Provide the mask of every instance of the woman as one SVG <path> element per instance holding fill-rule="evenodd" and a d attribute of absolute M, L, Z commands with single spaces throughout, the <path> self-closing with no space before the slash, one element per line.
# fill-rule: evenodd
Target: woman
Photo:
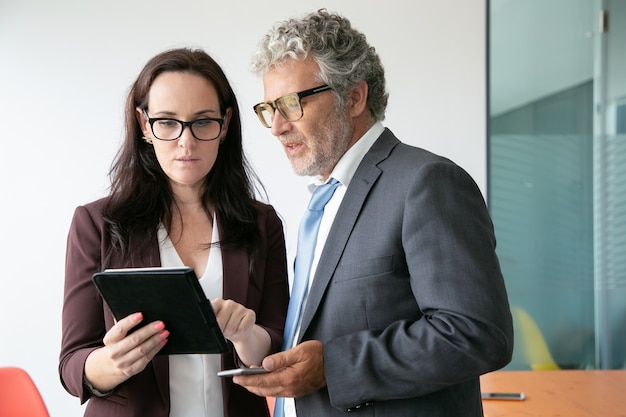
<path fill-rule="evenodd" d="M 282 225 L 273 208 L 254 200 L 253 175 L 243 154 L 239 110 L 234 93 L 219 65 L 201 50 L 177 49 L 158 54 L 148 62 L 131 88 L 126 105 L 126 136 L 111 169 L 112 184 L 109 196 L 76 209 L 68 237 L 63 314 L 63 331 L 59 370 L 62 382 L 67 391 L 87 404 L 85 416 L 262 416 L 269 416 L 265 400 L 232 383 L 231 379 L 215 376 L 220 369 L 258 365 L 265 356 L 280 349 L 288 298 L 285 246 Z M 193 268 L 216 313 L 219 324 L 232 349 L 224 355 L 155 355 L 166 344 L 169 333 L 163 322 L 144 323 L 140 311 L 115 322 L 92 282 L 92 274 L 107 268 L 184 266 Z"/>

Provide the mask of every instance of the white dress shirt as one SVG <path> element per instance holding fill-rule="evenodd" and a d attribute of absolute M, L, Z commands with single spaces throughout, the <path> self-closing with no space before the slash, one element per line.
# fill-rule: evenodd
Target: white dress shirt
<path fill-rule="evenodd" d="M 319 230 L 316 244 L 314 257 L 312 262 L 308 284 L 310 289 L 320 257 L 331 227 L 347 189 L 357 169 L 363 158 L 377 139 L 384 132 L 384 127 L 381 122 L 376 122 L 356 143 L 349 148 L 336 165 L 327 181 L 332 177 L 338 180 L 341 184 L 337 189 L 325 207 Z M 285 398 L 284 405 L 285 417 L 297 417 L 295 406 L 295 402 L 293 398 Z M 324 183 L 320 177 L 312 177 L 311 183 L 307 187 L 312 194 L 316 187 Z M 299 337 L 301 323 L 298 323 L 294 340 L 294 347 Z M 306 304 L 306 297 L 301 310 L 304 311 Z"/>

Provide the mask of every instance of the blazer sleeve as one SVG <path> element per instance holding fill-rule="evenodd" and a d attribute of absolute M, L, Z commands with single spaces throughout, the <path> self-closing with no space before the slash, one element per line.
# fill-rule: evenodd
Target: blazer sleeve
<path fill-rule="evenodd" d="M 361 329 L 341 330 L 324 342 L 324 365 L 329 395 L 333 406 L 343 410 L 363 403 L 418 397 L 477 378 L 481 374 L 500 368 L 510 361 L 512 349 L 512 323 L 503 279 L 495 251 L 495 239 L 492 223 L 480 191 L 469 175 L 455 164 L 442 158 L 424 161 L 389 159 L 389 167 L 382 166 L 383 172 L 369 195 L 345 248 L 346 256 L 351 255 L 352 267 L 338 268 L 328 291 L 329 295 L 341 288 L 345 301 L 343 306 L 361 304 L 350 317 L 352 322 L 365 322 Z M 339 322 L 347 329 L 354 325 L 335 313 Z M 367 266 L 378 265 L 377 271 Z"/>
<path fill-rule="evenodd" d="M 63 386 L 71 394 L 80 398 L 82 404 L 89 399 L 90 394 L 83 383 L 84 363 L 90 352 L 102 345 L 105 327 L 103 304 L 92 281 L 92 275 L 101 269 L 103 222 L 100 217 L 86 207 L 82 206 L 76 209 L 73 217 L 68 235 L 66 255 L 64 295 L 62 317 L 62 339 L 60 355 L 59 372 Z"/>
<path fill-rule="evenodd" d="M 257 324 L 266 329 L 271 337 L 271 347 L 272 353 L 279 351 L 282 347 L 283 333 L 289 297 L 288 277 L 287 272 L 286 249 L 282 223 L 274 209 L 270 206 L 266 206 L 261 212 L 259 227 L 262 242 L 260 252 L 255 269 L 255 282 L 262 288 L 257 316 Z"/>

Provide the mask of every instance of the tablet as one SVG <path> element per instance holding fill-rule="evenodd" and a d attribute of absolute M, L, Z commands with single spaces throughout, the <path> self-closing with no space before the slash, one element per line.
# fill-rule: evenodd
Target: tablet
<path fill-rule="evenodd" d="M 115 318 L 119 320 L 133 313 L 142 312 L 144 319 L 135 329 L 152 321 L 161 320 L 169 332 L 168 341 L 159 352 L 158 355 L 181 354 L 212 354 L 223 353 L 229 350 L 228 344 L 219 327 L 213 309 L 202 288 L 192 268 L 183 267 L 179 268 L 140 268 L 108 269 L 93 275 L 94 284 Z"/>

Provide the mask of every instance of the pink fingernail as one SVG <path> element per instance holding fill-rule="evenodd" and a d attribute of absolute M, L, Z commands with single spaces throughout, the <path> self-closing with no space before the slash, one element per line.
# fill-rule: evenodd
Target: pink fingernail
<path fill-rule="evenodd" d="M 139 312 L 135 314 L 134 319 L 137 322 L 141 322 L 139 321 L 143 320 L 143 316 L 141 312 Z"/>
<path fill-rule="evenodd" d="M 158 330 L 162 330 L 166 327 L 165 326 L 163 322 L 157 322 L 155 325 L 155 329 Z"/>

